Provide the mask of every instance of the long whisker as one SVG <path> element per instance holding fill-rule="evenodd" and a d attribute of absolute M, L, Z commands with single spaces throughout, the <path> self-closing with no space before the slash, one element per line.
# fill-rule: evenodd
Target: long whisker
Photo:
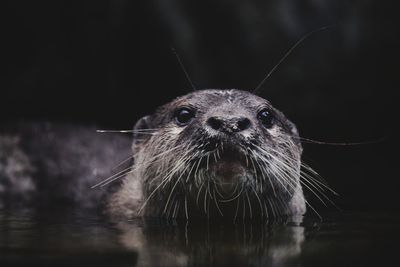
<path fill-rule="evenodd" d="M 100 185 L 100 187 L 102 187 L 106 186 L 111 183 L 121 178 L 127 176 L 125 175 L 129 174 L 133 172 L 132 170 L 127 172 L 126 172 L 114 177 L 106 182 Z"/>
<path fill-rule="evenodd" d="M 110 181 L 115 181 L 113 180 L 115 177 L 119 177 L 120 175 L 124 175 L 132 171 L 132 167 L 129 167 L 125 169 L 105 179 L 104 179 L 96 184 L 90 187 L 92 189 L 93 189 L 100 186 L 102 187 L 103 186 L 110 183 Z"/>
<path fill-rule="evenodd" d="M 273 159 L 277 164 L 272 164 L 272 166 L 275 170 L 274 172 L 278 183 L 281 178 L 284 184 L 280 184 L 285 188 L 284 183 L 290 188 L 295 191 L 297 190 L 295 181 L 293 179 L 299 175 L 295 168 L 290 165 L 296 166 L 295 161 L 289 157 L 284 153 L 276 149 L 271 152 L 266 151 L 260 147 L 255 147 L 262 153 L 257 153 L 256 156 L 261 159 L 261 163 L 268 160 L 262 155 L 267 155 Z M 323 182 L 317 180 L 313 176 L 320 177 L 311 168 L 306 165 L 306 169 L 314 176 L 300 172 L 301 177 L 300 182 L 303 186 L 309 190 L 325 205 L 327 204 L 324 201 L 319 195 L 320 194 L 332 204 L 336 207 L 336 206 L 326 195 L 323 191 L 321 187 L 322 186 L 326 187 L 328 190 L 332 190 Z M 274 206 L 278 204 L 268 199 L 271 209 L 274 215 L 281 210 Z M 321 218 L 320 214 L 316 210 L 307 200 L 306 203 L 315 214 L 320 218 Z M 287 205 L 287 203 L 280 198 L 277 198 L 282 205 Z M 258 162 L 256 163 L 263 169 Z M 277 156 L 274 155 L 275 152 Z M 313 179 L 309 178 L 312 177 Z"/>
<path fill-rule="evenodd" d="M 244 189 L 244 185 L 242 185 L 241 189 L 236 196 L 233 197 L 229 199 L 222 199 L 218 201 L 222 202 L 226 202 L 224 203 L 230 202 L 236 199 L 241 196 L 242 193 Z"/>
<path fill-rule="evenodd" d="M 118 168 L 127 162 L 133 159 L 133 157 L 135 156 L 131 155 L 125 159 L 112 168 L 112 170 L 114 170 Z"/>
<path fill-rule="evenodd" d="M 219 206 L 217 199 L 215 195 L 215 190 L 213 190 L 214 200 L 215 204 L 217 208 L 217 209 L 221 215 L 222 217 L 223 215 L 223 214 Z"/>
<path fill-rule="evenodd" d="M 321 221 L 322 219 L 322 217 L 310 203 L 306 200 L 305 201 L 306 203 L 313 211 L 319 218 Z"/>
<path fill-rule="evenodd" d="M 238 198 L 237 203 L 236 209 L 234 217 L 233 222 L 236 222 L 237 217 L 240 203 L 240 198 Z"/>
<path fill-rule="evenodd" d="M 166 176 L 156 187 L 149 195 L 143 203 L 139 210 L 138 209 L 138 214 L 140 214 L 149 201 L 161 187 L 170 182 L 170 180 L 173 176 L 174 174 L 177 170 L 178 169 L 176 165 L 174 169 L 173 167 L 172 170 L 168 172 L 168 173 Z M 187 155 L 183 155 L 180 160 L 182 161 L 182 159 Z M 185 163 L 185 161 L 184 161 L 179 164 L 181 165 Z M 192 150 L 188 150 L 187 153 L 190 153 L 191 151 Z"/>
<path fill-rule="evenodd" d="M 187 196 L 185 196 L 185 210 L 186 220 L 189 220 L 188 210 L 187 201 Z"/>
<path fill-rule="evenodd" d="M 253 91 L 253 94 L 256 94 L 261 87 L 275 71 L 281 64 L 293 51 L 298 46 L 305 40 L 309 37 L 315 33 L 328 29 L 333 27 L 333 25 L 329 25 L 331 26 L 327 26 L 319 28 L 308 33 L 304 35 L 290 48 L 278 62 L 267 74 L 265 77 L 257 86 Z"/>
<path fill-rule="evenodd" d="M 175 49 L 176 48 L 171 48 L 172 51 L 176 57 L 180 66 L 182 69 L 185 75 L 185 76 L 189 83 L 193 91 L 195 91 L 197 90 L 187 71 L 180 57 Z"/>
<path fill-rule="evenodd" d="M 252 219 L 252 208 L 250 199 L 248 194 L 246 190 L 246 195 L 249 207 L 249 211 L 250 219 Z"/>
<path fill-rule="evenodd" d="M 360 142 L 328 142 L 317 140 L 301 137 L 293 136 L 292 137 L 299 140 L 303 143 L 307 143 L 314 144 L 323 145 L 342 146 L 350 146 L 367 145 L 380 143 L 386 140 L 386 137 L 382 137 L 377 140 Z"/>
<path fill-rule="evenodd" d="M 258 201 L 260 206 L 261 215 L 262 219 L 264 217 L 263 206 L 260 198 L 258 194 L 254 188 L 255 187 L 251 187 Z"/>
<path fill-rule="evenodd" d="M 324 193 L 324 188 L 323 190 L 322 186 L 329 191 L 334 194 L 337 195 L 337 193 L 331 189 L 325 183 L 318 180 L 315 178 L 320 178 L 319 174 L 314 171 L 313 169 L 306 165 L 307 164 L 302 163 L 301 165 L 308 171 L 312 174 L 314 175 L 312 176 L 308 174 L 303 171 L 300 172 L 301 180 L 300 178 L 300 183 L 307 189 L 312 193 L 326 206 L 326 204 L 319 195 L 319 194 L 332 204 L 335 207 L 340 210 L 334 202 Z M 285 155 L 281 154 L 279 154 L 281 152 L 277 151 L 276 151 L 282 158 L 286 158 L 288 159 Z M 307 205 L 311 206 L 309 203 Z"/>
<path fill-rule="evenodd" d="M 186 165 L 188 166 L 183 170 L 181 175 L 177 178 L 175 183 L 170 192 L 169 196 L 165 205 L 164 214 L 166 210 L 171 197 L 177 185 L 180 181 L 181 177 L 182 177 L 186 170 L 190 165 Z"/>
<path fill-rule="evenodd" d="M 203 181 L 203 182 L 199 188 L 198 191 L 196 199 L 196 203 L 198 207 L 199 205 L 198 201 L 199 203 L 199 198 L 203 187 L 205 183 L 205 181 Z"/>
<path fill-rule="evenodd" d="M 156 134 L 156 131 L 159 129 L 150 129 L 132 130 L 111 130 L 99 129 L 95 131 L 98 133 L 132 133 L 149 134 Z"/>

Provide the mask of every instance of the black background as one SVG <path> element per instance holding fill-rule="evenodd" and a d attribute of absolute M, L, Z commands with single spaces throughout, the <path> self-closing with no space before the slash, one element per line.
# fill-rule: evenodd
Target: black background
<path fill-rule="evenodd" d="M 95 123 L 104 128 L 130 129 L 137 119 L 177 96 L 189 92 L 190 87 L 170 47 L 178 51 L 194 83 L 197 88 L 234 88 L 252 90 L 295 42 L 310 31 L 329 25 L 333 27 L 315 34 L 302 43 L 282 64 L 265 84 L 260 94 L 270 101 L 296 123 L 303 137 L 330 142 L 356 142 L 385 140 L 374 144 L 355 146 L 334 146 L 305 144 L 305 160 L 318 171 L 341 196 L 336 200 L 344 210 L 398 210 L 398 164 L 396 99 L 399 45 L 398 6 L 388 1 L 336 1 L 332 0 L 310 1 L 279 0 L 237 1 L 214 0 L 192 1 L 184 0 L 110 1 L 6 1 L 2 17 L 1 39 L 3 44 L 1 61 L 4 68 L 0 82 L 1 94 L 0 114 L 2 123 L 23 120 L 47 120 L 78 123 Z"/>

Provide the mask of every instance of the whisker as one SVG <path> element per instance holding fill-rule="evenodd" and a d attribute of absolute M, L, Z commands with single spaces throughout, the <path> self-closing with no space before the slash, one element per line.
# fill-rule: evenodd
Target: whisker
<path fill-rule="evenodd" d="M 278 62 L 267 74 L 264 78 L 256 87 L 253 91 L 253 94 L 256 94 L 262 86 L 275 71 L 281 64 L 293 51 L 295 49 L 305 40 L 311 36 L 315 33 L 325 30 L 334 26 L 330 25 L 328 26 L 322 27 L 307 33 L 308 34 L 303 35 L 292 47 L 288 50 Z"/>
<path fill-rule="evenodd" d="M 313 185 L 309 180 L 305 179 L 303 180 L 306 181 L 307 181 L 310 186 L 305 185 L 305 184 L 302 180 L 301 182 L 304 186 L 314 194 L 325 206 L 327 206 L 325 202 L 319 197 L 317 193 L 321 194 L 321 196 L 325 198 L 329 203 L 339 210 L 341 210 L 326 194 L 322 192 L 317 189 L 315 190 L 318 192 L 314 192 L 310 187 L 314 186 Z"/>
<path fill-rule="evenodd" d="M 249 211 L 250 219 L 252 219 L 252 211 L 251 202 L 247 192 L 246 190 L 246 195 L 248 202 L 249 207 Z"/>
<path fill-rule="evenodd" d="M 158 190 L 160 188 L 166 184 L 169 183 L 171 178 L 177 170 L 176 165 L 175 168 L 171 168 L 173 169 L 169 171 L 167 175 L 156 187 L 149 195 L 144 202 L 138 211 L 138 214 L 140 214 L 149 201 L 154 195 Z M 181 162 L 182 160 L 186 155 L 185 155 L 180 158 Z M 190 153 L 191 151 L 192 150 L 187 150 L 187 153 Z M 179 164 L 184 164 L 184 162 Z"/>
<path fill-rule="evenodd" d="M 118 168 L 130 160 L 131 160 L 135 157 L 132 155 L 131 155 L 125 159 L 112 168 L 112 171 Z"/>
<path fill-rule="evenodd" d="M 203 182 L 198 190 L 197 196 L 196 199 L 196 203 L 198 207 L 200 205 L 198 203 L 201 191 L 205 183 L 205 181 L 203 181 Z"/>
<path fill-rule="evenodd" d="M 305 164 L 303 163 L 302 162 L 302 167 L 303 167 L 308 171 L 310 171 L 313 175 L 313 176 L 308 174 L 303 171 L 302 173 L 304 174 L 314 182 L 319 184 L 319 185 L 324 187 L 324 188 L 328 190 L 333 194 L 337 196 L 339 195 L 339 194 L 329 187 L 324 179 L 317 173 L 311 168 Z"/>
<path fill-rule="evenodd" d="M 218 211 L 219 211 L 220 215 L 223 216 L 223 214 L 218 204 L 217 198 L 216 198 L 215 194 L 215 190 L 213 190 L 214 197 L 214 201 Z"/>
<path fill-rule="evenodd" d="M 242 193 L 244 189 L 244 185 L 242 185 L 241 190 L 236 196 L 230 199 L 222 199 L 218 201 L 222 202 L 226 202 L 224 203 L 230 202 L 236 199 L 241 196 Z"/>
<path fill-rule="evenodd" d="M 322 217 L 310 203 L 309 203 L 306 199 L 305 202 L 312 210 L 319 218 L 321 221 L 322 219 Z"/>
<path fill-rule="evenodd" d="M 187 201 L 187 196 L 185 196 L 185 211 L 186 219 L 189 220 L 188 212 Z"/>
<path fill-rule="evenodd" d="M 105 179 L 104 179 L 96 184 L 90 187 L 92 189 L 96 188 L 100 186 L 102 187 L 103 186 L 107 184 L 109 184 L 109 180 L 114 181 L 113 178 L 118 177 L 116 176 L 124 175 L 133 170 L 133 167 L 129 167 L 125 169 Z"/>
<path fill-rule="evenodd" d="M 246 204 L 246 202 L 243 198 L 243 202 L 242 209 L 243 211 L 242 218 L 243 223 L 245 221 L 246 213 L 246 206 L 245 208 Z"/>
<path fill-rule="evenodd" d="M 237 217 L 238 213 L 239 206 L 240 202 L 240 198 L 237 199 L 237 204 L 235 213 L 234 217 L 233 222 L 236 222 Z"/>
<path fill-rule="evenodd" d="M 117 176 L 112 179 L 111 179 L 104 183 L 99 186 L 102 187 L 106 186 L 111 183 L 121 178 L 126 176 L 127 174 L 132 173 L 132 171 L 128 171 L 128 172 L 121 174 Z"/>
<path fill-rule="evenodd" d="M 149 134 L 156 134 L 157 129 L 150 129 L 132 130 L 111 130 L 99 129 L 95 131 L 98 133 L 132 133 Z"/>
<path fill-rule="evenodd" d="M 303 143 L 315 144 L 322 145 L 341 146 L 350 146 L 367 145 L 380 143 L 386 140 L 386 137 L 382 137 L 377 140 L 368 141 L 358 142 L 329 142 L 323 141 L 307 138 L 295 136 L 291 136 L 294 138 L 299 140 Z"/>
<path fill-rule="evenodd" d="M 261 200 L 258 194 L 254 188 L 254 187 L 251 186 L 252 189 L 259 203 L 260 207 L 261 214 L 261 218 L 265 217 L 264 216 L 263 208 Z"/>

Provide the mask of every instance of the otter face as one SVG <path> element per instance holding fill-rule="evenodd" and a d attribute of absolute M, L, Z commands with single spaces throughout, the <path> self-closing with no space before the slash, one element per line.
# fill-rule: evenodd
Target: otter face
<path fill-rule="evenodd" d="M 164 215 L 170 217 L 196 215 L 201 216 L 215 214 L 231 217 L 292 215 L 293 211 L 293 199 L 300 197 L 301 209 L 304 213 L 304 201 L 299 180 L 300 174 L 300 158 L 302 150 L 296 127 L 281 112 L 277 110 L 266 100 L 248 92 L 236 90 L 202 90 L 180 97 L 161 107 L 152 115 L 142 118 L 135 126 L 135 140 L 132 148 L 135 156 L 134 176 L 143 181 L 143 208 L 147 215 L 156 216 Z"/>

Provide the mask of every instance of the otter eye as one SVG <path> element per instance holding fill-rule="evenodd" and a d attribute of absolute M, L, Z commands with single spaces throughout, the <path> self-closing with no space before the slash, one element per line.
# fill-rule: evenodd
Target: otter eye
<path fill-rule="evenodd" d="M 258 113 L 257 117 L 265 127 L 269 128 L 272 127 L 273 123 L 273 119 L 274 119 L 273 115 L 271 111 L 267 109 L 263 109 Z"/>
<path fill-rule="evenodd" d="M 189 123 L 195 116 L 195 115 L 194 111 L 188 108 L 180 108 L 182 109 L 178 109 L 175 113 L 175 116 L 177 123 L 181 125 L 185 125 Z"/>

